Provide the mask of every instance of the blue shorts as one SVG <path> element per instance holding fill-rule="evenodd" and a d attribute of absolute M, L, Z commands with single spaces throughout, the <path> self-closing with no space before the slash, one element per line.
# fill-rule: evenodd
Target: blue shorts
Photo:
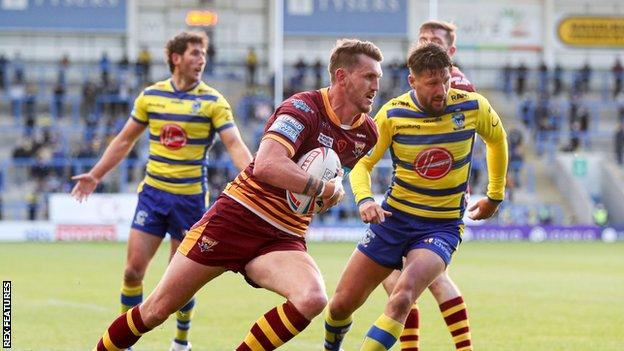
<path fill-rule="evenodd" d="M 166 233 L 169 233 L 172 239 L 182 240 L 187 232 L 196 222 L 200 220 L 206 209 L 206 198 L 205 194 L 186 195 L 174 194 L 143 184 L 142 190 L 138 195 L 138 202 L 131 227 L 138 230 L 157 236 L 165 238 Z"/>
<path fill-rule="evenodd" d="M 452 220 L 428 220 L 401 212 L 389 206 L 384 202 L 381 206 L 386 210 L 392 212 L 392 216 L 386 217 L 383 223 L 370 225 L 357 247 L 361 252 L 380 265 L 396 269 L 401 269 L 403 265 L 403 258 L 413 249 L 423 248 L 433 251 L 441 257 L 447 266 L 450 264 L 451 258 L 460 243 L 464 225 L 462 219 Z"/>

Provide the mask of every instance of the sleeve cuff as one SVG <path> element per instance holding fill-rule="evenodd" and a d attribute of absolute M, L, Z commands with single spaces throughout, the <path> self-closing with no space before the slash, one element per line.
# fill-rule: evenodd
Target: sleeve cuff
<path fill-rule="evenodd" d="M 230 122 L 227 123 L 221 126 L 216 128 L 216 131 L 219 132 L 223 131 L 224 130 L 235 126 L 235 124 Z"/>
<path fill-rule="evenodd" d="M 143 121 L 139 119 L 133 115 L 131 115 L 131 118 L 136 122 L 143 125 L 148 125 L 148 122 L 147 121 Z"/>
<path fill-rule="evenodd" d="M 371 197 L 366 197 L 362 199 L 357 202 L 357 205 L 358 207 L 362 204 L 366 202 L 373 201 L 375 200 Z"/>
<path fill-rule="evenodd" d="M 490 200 L 489 201 L 493 202 L 497 204 L 499 204 L 503 202 L 503 199 L 499 200 L 494 199 L 489 196 L 486 197 Z"/>

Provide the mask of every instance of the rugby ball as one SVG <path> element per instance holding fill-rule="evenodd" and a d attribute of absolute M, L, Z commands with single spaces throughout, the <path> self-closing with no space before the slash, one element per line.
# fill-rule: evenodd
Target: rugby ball
<path fill-rule="evenodd" d="M 341 169 L 341 163 L 339 158 L 335 151 L 330 148 L 324 147 L 320 147 L 311 150 L 305 154 L 298 160 L 297 165 L 303 170 L 309 174 L 323 181 L 327 181 L 336 177 Z M 318 212 L 323 205 L 322 199 L 296 193 L 286 190 L 286 199 L 289 206 L 292 211 L 299 214 L 307 215 Z"/>

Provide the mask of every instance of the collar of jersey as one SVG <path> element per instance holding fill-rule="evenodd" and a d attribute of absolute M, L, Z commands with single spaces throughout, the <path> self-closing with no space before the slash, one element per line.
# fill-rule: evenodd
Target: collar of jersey
<path fill-rule="evenodd" d="M 184 91 L 178 90 L 175 86 L 172 78 L 170 78 L 169 81 L 174 93 L 177 94 L 185 94 L 190 92 L 197 88 L 201 82 L 202 81 L 199 81 L 192 87 L 186 91 Z"/>
<path fill-rule="evenodd" d="M 426 113 L 424 109 L 419 103 L 417 98 L 415 94 L 415 92 L 413 89 L 409 91 L 411 92 L 409 93 L 412 100 L 415 105 L 421 112 Z"/>
<path fill-rule="evenodd" d="M 329 87 L 326 87 L 319 90 L 321 93 L 323 100 L 326 112 L 330 119 L 332 123 L 341 128 L 346 129 L 353 129 L 359 127 L 363 123 L 365 119 L 365 113 L 360 114 L 360 117 L 355 119 L 350 126 L 341 124 L 341 121 L 331 106 L 328 94 L 329 90 Z"/>

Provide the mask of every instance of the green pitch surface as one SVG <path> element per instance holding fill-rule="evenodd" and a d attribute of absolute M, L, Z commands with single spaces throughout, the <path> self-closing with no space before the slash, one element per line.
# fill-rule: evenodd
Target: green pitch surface
<path fill-rule="evenodd" d="M 462 289 L 468 305 L 475 350 L 603 351 L 624 349 L 624 243 L 484 243 L 470 242 L 463 244 L 451 267 L 451 275 Z M 107 326 L 118 314 L 119 289 L 125 256 L 125 244 L 118 243 L 1 243 L 0 248 L 0 278 L 12 281 L 12 341 L 14 350 L 90 350 Z M 196 314 L 191 330 L 192 350 L 234 350 L 256 318 L 284 300 L 274 294 L 247 286 L 239 275 L 226 273 L 203 289 L 198 295 Z M 428 291 L 420 300 L 421 318 L 421 350 L 453 350 L 450 338 L 435 302 Z M 325 277 L 330 297 L 354 243 L 310 243 L 310 251 L 317 261 Z M 384 293 L 379 288 L 355 315 L 355 323 L 344 344 L 345 351 L 357 350 L 365 332 L 383 310 L 385 301 Z M 323 319 L 317 317 L 311 326 L 281 349 L 295 351 L 323 349 Z M 165 324 L 143 337 L 134 350 L 167 350 L 174 333 L 175 318 L 170 318 Z M 147 292 L 152 290 L 165 267 L 168 248 L 163 246 L 148 271 L 145 286 Z"/>

